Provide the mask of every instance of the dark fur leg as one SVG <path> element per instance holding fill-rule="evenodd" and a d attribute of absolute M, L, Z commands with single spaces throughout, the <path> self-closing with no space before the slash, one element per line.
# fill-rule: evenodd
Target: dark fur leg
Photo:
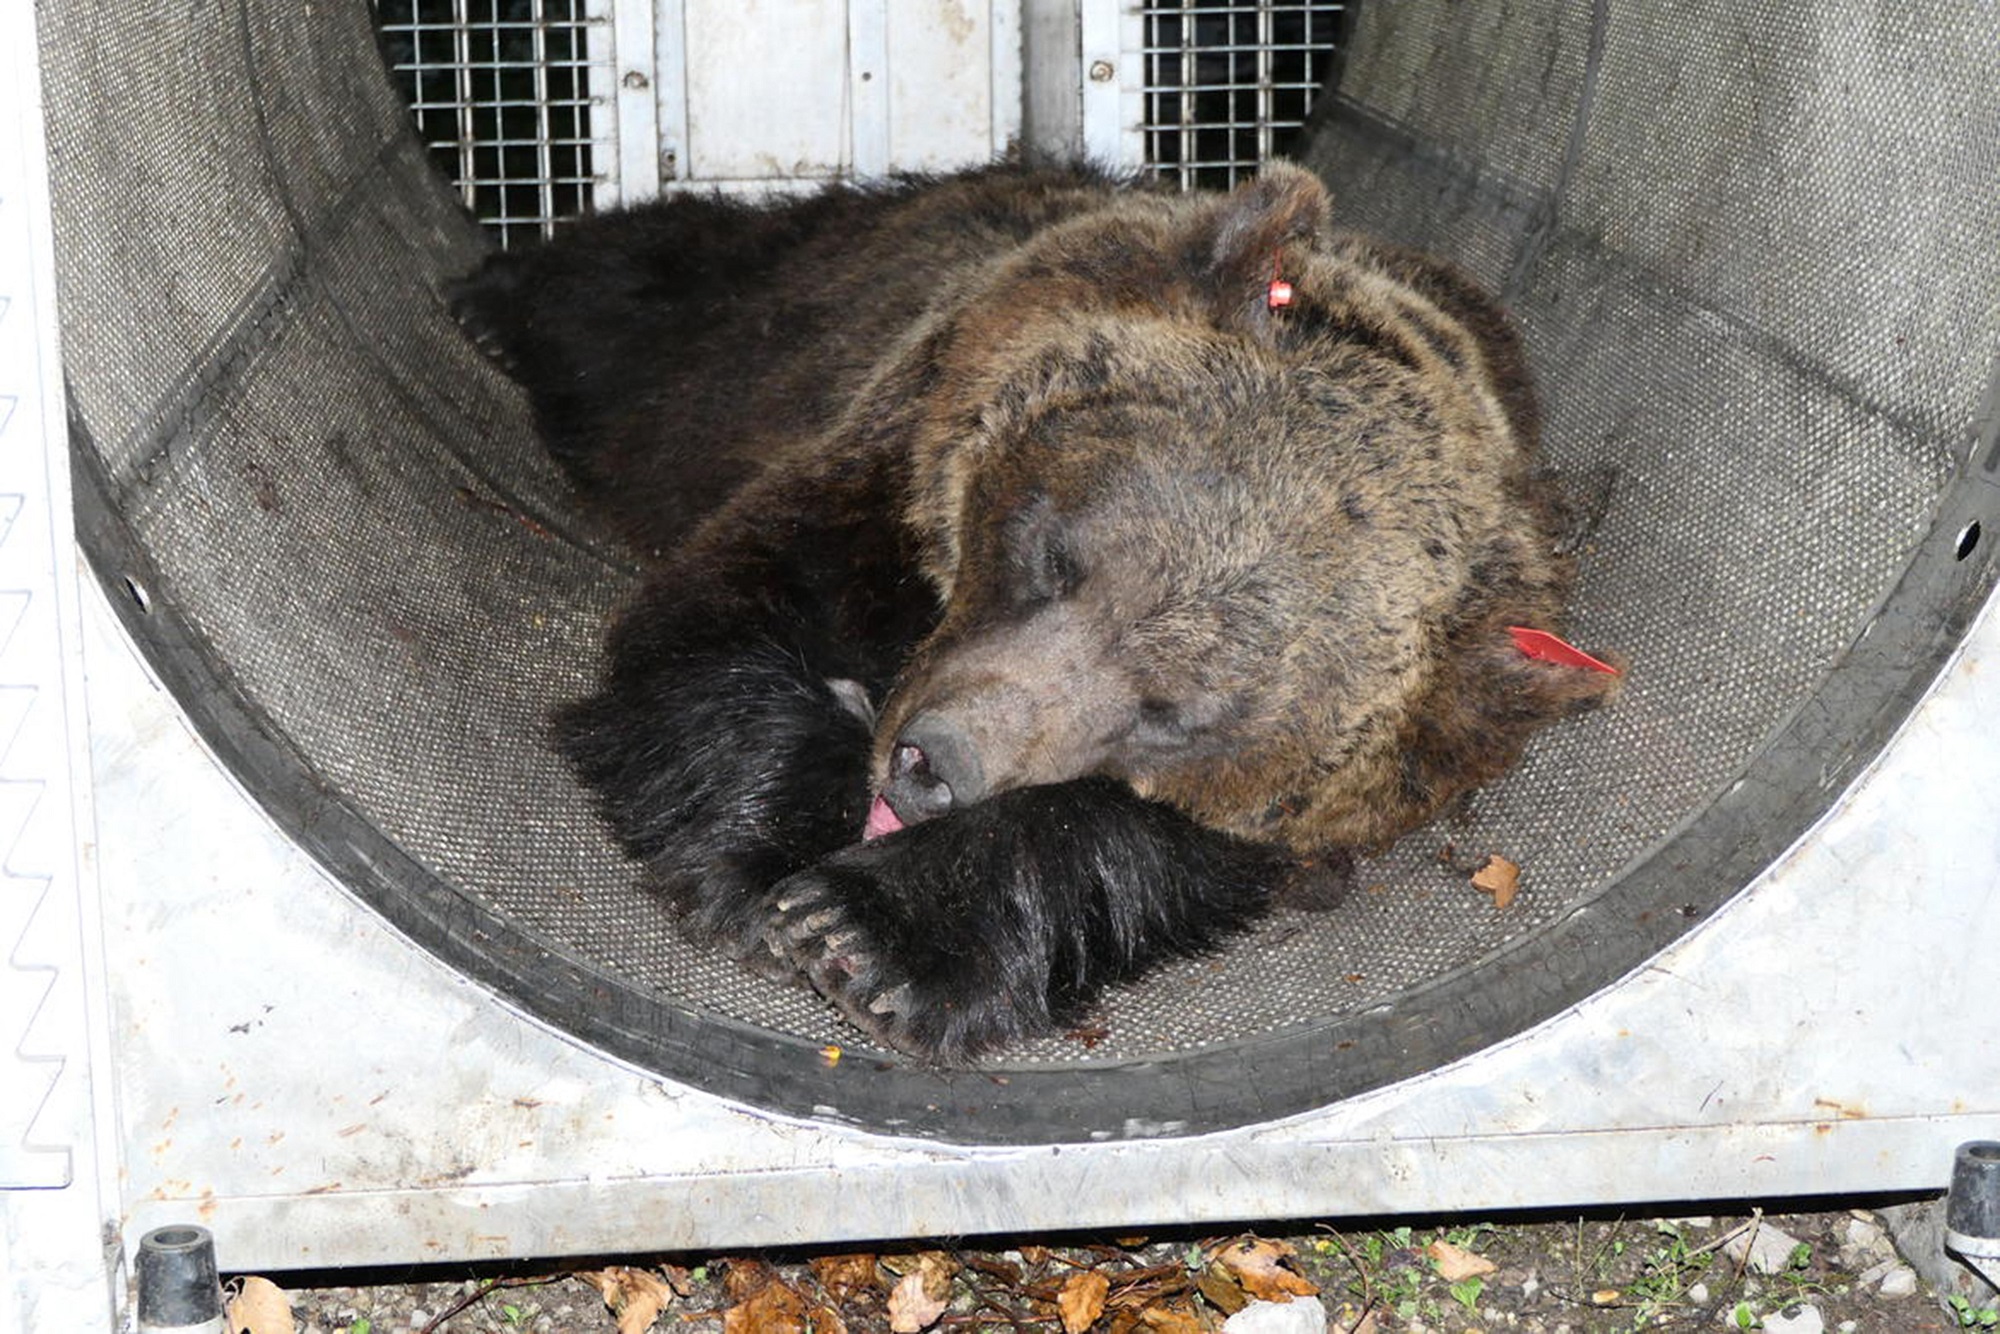
<path fill-rule="evenodd" d="M 858 1025 L 892 1047 L 946 1063 L 963 1060 L 1014 1039 L 1054 1031 L 1077 1019 L 1104 990 L 1170 958 L 1204 953 L 1262 913 L 1285 869 L 1278 855 L 1198 826 L 1171 808 L 1142 800 L 1121 784 L 1094 779 L 1006 792 L 960 812 L 840 852 L 777 886 L 769 940 Z"/>
<path fill-rule="evenodd" d="M 780 879 L 858 837 L 866 811 L 869 729 L 829 679 L 812 674 L 800 653 L 777 639 L 753 637 L 745 644 L 691 648 L 618 666 L 596 694 L 562 711 L 557 721 L 559 746 L 597 795 L 606 818 L 628 852 L 641 861 L 696 934 L 716 941 L 765 971 L 772 962 L 761 954 L 764 892 Z"/>

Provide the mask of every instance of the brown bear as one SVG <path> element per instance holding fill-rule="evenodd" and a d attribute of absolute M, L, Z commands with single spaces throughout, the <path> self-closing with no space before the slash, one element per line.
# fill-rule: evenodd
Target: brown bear
<path fill-rule="evenodd" d="M 548 445 L 584 496 L 648 561 L 647 579 L 611 627 L 602 684 L 558 718 L 558 741 L 626 846 L 693 929 L 764 971 L 803 976 L 878 1040 L 930 1060 L 958 1061 L 1075 1020 L 1103 990 L 1166 959 L 1208 949 L 1252 920 L 1289 881 L 1395 839 L 1513 762 L 1533 729 L 1604 698 L 1614 675 L 1522 651 L 1513 628 L 1555 629 L 1572 572 L 1559 547 L 1559 501 L 1534 464 L 1538 411 L 1517 338 L 1494 303 L 1445 263 L 1328 229 L 1328 193 L 1308 172 L 1279 163 L 1228 195 L 1176 195 L 1081 168 L 996 167 L 759 205 L 690 195 L 578 222 L 541 249 L 496 257 L 459 291 L 460 321 L 527 389 Z"/>

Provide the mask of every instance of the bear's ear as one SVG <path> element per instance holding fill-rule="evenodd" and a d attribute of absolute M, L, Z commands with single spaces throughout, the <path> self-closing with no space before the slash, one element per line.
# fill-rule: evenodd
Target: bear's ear
<path fill-rule="evenodd" d="M 1203 235 L 1202 278 L 1219 322 L 1268 336 L 1273 309 L 1286 303 L 1274 294 L 1274 285 L 1288 282 L 1287 249 L 1315 241 L 1326 227 L 1331 207 L 1329 193 L 1317 176 L 1291 163 L 1275 160 L 1264 165 L 1259 176 L 1222 198 L 1209 218 Z"/>

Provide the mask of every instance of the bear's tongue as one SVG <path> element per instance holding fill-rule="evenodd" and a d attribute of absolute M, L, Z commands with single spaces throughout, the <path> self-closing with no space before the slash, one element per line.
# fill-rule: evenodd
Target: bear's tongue
<path fill-rule="evenodd" d="M 863 833 L 864 841 L 869 841 L 904 828 L 904 824 L 881 794 L 874 797 L 866 818 Z"/>

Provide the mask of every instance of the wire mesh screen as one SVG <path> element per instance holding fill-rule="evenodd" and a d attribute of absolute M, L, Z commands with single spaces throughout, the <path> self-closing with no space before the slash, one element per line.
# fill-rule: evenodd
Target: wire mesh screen
<path fill-rule="evenodd" d="M 1144 88 L 1143 138 L 1147 164 L 1182 188 L 1231 186 L 1254 174 L 1259 163 L 1284 150 L 1303 123 L 1330 71 L 1339 24 L 1347 6 L 1342 3 L 1276 3 L 1270 0 L 1169 0 L 1142 5 Z"/>
<path fill-rule="evenodd" d="M 609 65 L 592 31 L 601 32 L 606 16 L 586 0 L 376 0 L 377 27 L 386 60 L 411 110 L 419 136 L 436 164 L 454 184 L 466 206 L 502 247 L 549 234 L 559 220 L 588 210 L 607 155 L 602 138 L 593 138 L 592 78 Z"/>

